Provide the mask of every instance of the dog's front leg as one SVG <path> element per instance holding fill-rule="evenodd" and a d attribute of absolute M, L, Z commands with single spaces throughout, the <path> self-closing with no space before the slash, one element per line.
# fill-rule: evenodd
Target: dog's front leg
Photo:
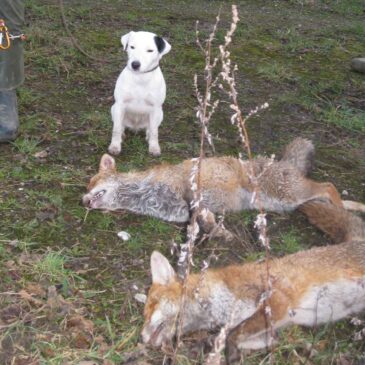
<path fill-rule="evenodd" d="M 112 138 L 108 150 L 112 155 L 117 155 L 121 152 L 122 136 L 123 136 L 125 127 L 123 122 L 125 114 L 125 106 L 119 103 L 114 103 L 111 109 L 111 113 L 113 124 Z"/>
<path fill-rule="evenodd" d="M 153 155 L 154 156 L 160 156 L 161 152 L 158 139 L 158 128 L 161 123 L 163 119 L 163 113 L 162 108 L 155 108 L 150 114 L 149 127 L 147 131 L 147 135 L 149 144 L 149 153 Z"/>

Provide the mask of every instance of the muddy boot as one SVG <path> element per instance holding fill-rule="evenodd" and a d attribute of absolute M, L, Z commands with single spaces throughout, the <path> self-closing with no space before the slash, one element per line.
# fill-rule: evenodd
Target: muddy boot
<path fill-rule="evenodd" d="M 16 90 L 4 90 L 0 92 L 0 142 L 8 142 L 13 140 L 16 138 L 19 125 Z"/>
<path fill-rule="evenodd" d="M 352 59 L 351 64 L 352 71 L 353 70 L 361 73 L 365 73 L 365 57 L 361 58 L 356 58 Z"/>

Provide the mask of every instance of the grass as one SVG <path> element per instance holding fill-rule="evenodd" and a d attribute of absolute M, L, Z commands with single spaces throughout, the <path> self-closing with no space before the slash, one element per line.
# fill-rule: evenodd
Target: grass
<path fill-rule="evenodd" d="M 33 265 L 32 269 L 33 275 L 34 273 L 36 279 L 41 280 L 46 278 L 51 284 L 63 282 L 68 276 L 68 272 L 65 268 L 65 264 L 66 260 L 64 256 L 57 252 L 49 252 L 40 260 Z"/>
<path fill-rule="evenodd" d="M 16 139 L 13 143 L 13 145 L 16 151 L 20 153 L 28 156 L 33 155 L 38 151 L 38 146 L 40 143 L 39 139 L 34 137 L 32 138 L 26 138 L 22 139 L 20 138 Z"/>
<path fill-rule="evenodd" d="M 284 81 L 289 81 L 294 80 L 294 77 L 290 69 L 283 65 L 281 65 L 276 62 L 272 62 L 272 63 L 264 65 L 258 66 L 257 70 L 258 74 L 271 81 L 277 82 Z"/>
<path fill-rule="evenodd" d="M 286 232 L 285 232 L 280 235 L 279 242 L 274 245 L 276 246 L 273 246 L 273 252 L 276 254 L 283 254 L 285 255 L 294 253 L 304 249 L 303 245 L 301 243 L 301 238 L 296 230 L 292 228 Z"/>
<path fill-rule="evenodd" d="M 327 122 L 349 130 L 365 133 L 365 112 L 362 110 L 352 108 L 330 105 L 324 112 L 323 116 L 323 120 Z"/>
<path fill-rule="evenodd" d="M 144 134 L 128 132 L 122 153 L 116 160 L 120 171 L 145 168 L 163 162 L 176 163 L 196 155 L 199 148 L 199 132 L 197 128 L 193 79 L 194 72 L 202 79 L 204 58 L 195 44 L 195 21 L 199 20 L 202 37 L 209 33 L 221 6 L 222 30 L 230 20 L 230 5 L 210 1 L 164 2 L 151 0 L 135 3 L 113 0 L 65 3 L 65 12 L 73 34 L 83 48 L 104 62 L 96 62 L 83 56 L 74 48 L 61 23 L 58 5 L 45 0 L 27 0 L 26 82 L 18 91 L 21 126 L 19 138 L 11 144 L 0 144 L 0 272 L 3 277 L 0 287 L 0 328 L 0 364 L 78 364 L 82 361 L 94 361 L 99 365 L 121 364 L 139 349 L 137 345 L 143 320 L 143 306 L 132 298 L 137 293 L 146 293 L 150 284 L 149 261 L 151 252 L 156 249 L 169 256 L 171 242 L 185 242 L 185 226 L 126 213 L 110 214 L 94 211 L 87 213 L 79 203 L 89 179 L 97 170 L 101 155 L 106 152 L 111 133 L 110 109 L 115 81 L 126 60 L 119 41 L 121 35 L 142 27 L 167 37 L 173 49 L 161 62 L 168 89 L 164 110 L 164 120 L 159 130 L 162 155 L 160 159 L 149 156 Z M 351 58 L 362 54 L 364 32 L 361 0 L 335 1 L 239 2 L 240 22 L 231 49 L 232 60 L 238 64 L 237 80 L 238 96 L 245 112 L 267 101 L 270 109 L 247 122 L 254 155 L 280 153 L 283 145 L 293 138 L 299 136 L 313 139 L 317 148 L 315 178 L 334 182 L 340 191 L 349 190 L 352 199 L 364 201 L 364 114 L 363 95 L 365 76 L 351 72 L 349 66 Z M 274 364 L 303 363 L 308 356 L 307 344 L 313 344 L 315 350 L 307 363 L 324 364 L 343 362 L 355 363 L 365 351 L 364 344 L 353 341 L 354 327 L 345 320 L 336 324 L 312 329 L 293 327 L 282 332 L 274 354 Z M 255 213 L 243 212 L 225 216 L 225 224 L 237 237 L 232 243 L 209 241 L 196 250 L 196 267 L 213 251 L 220 258 L 215 265 L 262 259 L 265 255 L 258 243 L 254 227 Z M 270 233 L 274 256 L 281 256 L 319 243 L 326 244 L 326 239 L 295 213 L 289 216 L 269 215 Z M 235 129 L 230 124 L 229 105 L 223 102 L 212 121 L 211 128 L 217 155 L 236 154 L 242 150 Z M 203 343 L 187 337 L 178 360 L 180 364 L 202 363 Z M 164 354 L 160 351 L 148 350 L 147 355 L 136 360 L 161 365 Z M 266 352 L 256 352 L 247 358 L 247 364 L 268 363 Z M 49 290 L 55 284 L 59 303 L 51 308 Z M 116 234 L 123 230 L 131 234 L 131 240 L 124 242 Z M 35 154 L 46 150 L 46 157 L 36 158 Z M 216 43 L 223 38 L 224 31 L 219 30 Z"/>

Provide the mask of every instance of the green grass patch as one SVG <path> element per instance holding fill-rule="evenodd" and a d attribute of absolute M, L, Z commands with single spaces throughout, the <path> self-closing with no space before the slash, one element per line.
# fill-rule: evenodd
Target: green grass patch
<path fill-rule="evenodd" d="M 258 66 L 257 70 L 258 74 L 267 79 L 274 82 L 280 82 L 291 81 L 295 80 L 295 78 L 290 68 L 289 68 L 274 61 L 274 62 L 259 66 Z"/>
<path fill-rule="evenodd" d="M 365 111 L 357 109 L 344 107 L 338 107 L 331 105 L 325 109 L 323 116 L 324 121 L 349 130 L 357 132 L 365 133 Z"/>

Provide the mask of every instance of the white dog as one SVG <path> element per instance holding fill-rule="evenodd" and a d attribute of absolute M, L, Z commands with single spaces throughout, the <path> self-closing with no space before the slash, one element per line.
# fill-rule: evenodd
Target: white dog
<path fill-rule="evenodd" d="M 128 54 L 128 60 L 127 65 L 120 74 L 117 80 L 114 93 L 115 102 L 111 109 L 113 124 L 112 140 L 108 149 L 109 153 L 117 156 L 121 151 L 122 138 L 126 127 L 136 130 L 141 129 L 146 129 L 146 138 L 149 144 L 149 152 L 155 156 L 159 156 L 161 152 L 158 140 L 158 128 L 163 119 L 163 113 L 162 106 L 166 96 L 166 85 L 163 75 L 159 66 L 159 62 L 163 55 L 167 54 L 171 48 L 170 44 L 162 38 L 157 36 L 153 33 L 140 31 L 141 32 L 132 32 L 122 36 L 121 41 L 124 49 Z"/>

